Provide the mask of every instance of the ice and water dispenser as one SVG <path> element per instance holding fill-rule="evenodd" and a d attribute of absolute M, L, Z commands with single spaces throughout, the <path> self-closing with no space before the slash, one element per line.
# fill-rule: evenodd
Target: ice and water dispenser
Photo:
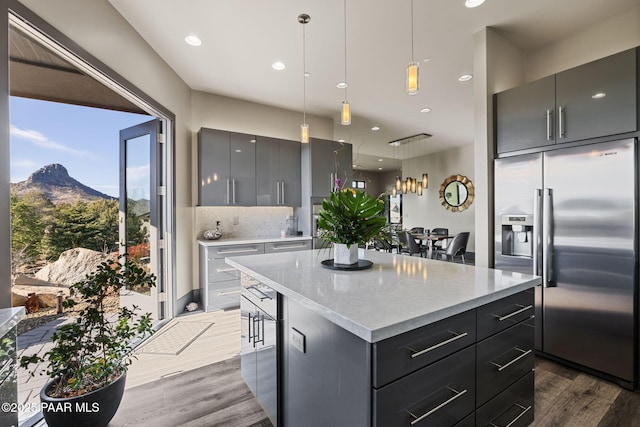
<path fill-rule="evenodd" d="M 533 257 L 533 215 L 523 215 L 502 215 L 502 255 L 513 256 Z"/>

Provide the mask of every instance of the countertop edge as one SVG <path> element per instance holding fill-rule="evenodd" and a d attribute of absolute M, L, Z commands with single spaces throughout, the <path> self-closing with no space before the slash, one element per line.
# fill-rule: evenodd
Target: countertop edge
<path fill-rule="evenodd" d="M 541 284 L 541 278 L 537 277 L 509 287 L 436 311 L 398 323 L 377 329 L 371 330 L 350 319 L 343 316 L 309 299 L 237 262 L 230 258 L 226 258 L 226 263 L 235 268 L 247 274 L 285 296 L 292 299 L 360 338 L 370 343 L 374 343 L 447 318 L 509 296 Z"/>
<path fill-rule="evenodd" d="M 312 236 L 292 236 L 288 237 L 259 238 L 229 238 L 227 239 L 223 238 L 216 240 L 197 239 L 198 244 L 202 246 L 209 247 L 231 245 L 251 244 L 262 243 L 277 243 L 295 241 L 301 241 L 312 240 Z"/>

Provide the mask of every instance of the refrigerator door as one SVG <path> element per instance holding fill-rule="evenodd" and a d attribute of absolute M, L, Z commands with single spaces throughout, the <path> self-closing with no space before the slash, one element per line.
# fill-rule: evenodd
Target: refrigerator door
<path fill-rule="evenodd" d="M 495 160 L 494 186 L 495 190 L 494 245 L 495 250 L 494 259 L 495 268 L 530 274 L 535 274 L 533 267 L 533 259 L 530 257 L 503 255 L 502 219 L 504 215 L 533 215 L 537 218 L 538 213 L 534 212 L 534 191 L 542 188 L 542 153 L 531 154 Z"/>
<path fill-rule="evenodd" d="M 635 200 L 635 140 L 618 141 L 553 151 L 544 154 L 544 170 L 545 198 L 551 217 L 549 226 L 545 227 L 544 246 L 551 250 L 545 254 L 546 281 L 543 285 L 543 352 L 628 381 L 634 381 L 634 332 Z"/>

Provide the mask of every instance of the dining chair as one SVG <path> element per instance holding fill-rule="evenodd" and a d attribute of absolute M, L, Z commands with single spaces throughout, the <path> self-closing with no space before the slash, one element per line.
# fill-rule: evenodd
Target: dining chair
<path fill-rule="evenodd" d="M 398 231 L 398 238 L 401 244 L 400 253 L 407 253 L 410 255 L 417 253 L 422 257 L 424 253 L 422 246 L 416 242 L 415 238 L 407 231 Z"/>
<path fill-rule="evenodd" d="M 464 264 L 466 264 L 464 256 L 466 252 L 466 248 L 467 246 L 470 233 L 468 232 L 462 232 L 454 236 L 451 240 L 445 249 L 444 253 L 446 260 L 455 261 L 455 256 L 461 256 L 462 262 Z"/>
<path fill-rule="evenodd" d="M 409 232 L 413 234 L 424 234 L 424 227 L 412 227 Z"/>
<path fill-rule="evenodd" d="M 431 243 L 431 249 L 434 256 L 437 255 L 437 251 L 443 251 L 445 247 L 443 241 L 441 240 L 433 240 L 429 243 Z M 448 235 L 449 231 L 448 228 L 435 228 L 431 230 L 430 234 L 433 235 Z"/>

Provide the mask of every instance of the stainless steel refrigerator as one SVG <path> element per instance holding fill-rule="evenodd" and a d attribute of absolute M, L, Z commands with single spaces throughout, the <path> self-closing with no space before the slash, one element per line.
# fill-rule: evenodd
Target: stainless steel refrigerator
<path fill-rule="evenodd" d="M 536 349 L 551 356 L 574 363 L 609 376 L 626 387 L 635 386 L 636 291 L 636 223 L 637 217 L 636 180 L 636 141 L 632 139 L 621 140 L 499 159 L 495 161 L 495 268 L 541 275 L 544 284 L 536 289 Z"/>

